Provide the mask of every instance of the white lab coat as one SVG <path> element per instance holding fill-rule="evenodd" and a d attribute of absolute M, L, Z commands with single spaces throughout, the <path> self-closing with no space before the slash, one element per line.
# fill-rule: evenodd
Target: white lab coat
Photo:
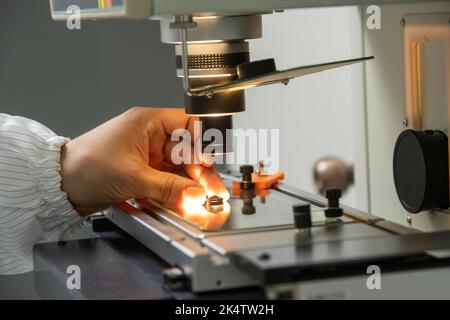
<path fill-rule="evenodd" d="M 17 274 L 32 271 L 33 267 L 32 247 L 35 243 L 40 242 L 57 241 L 65 237 L 73 225 L 81 222 L 81 218 L 67 199 L 67 194 L 61 190 L 60 161 L 60 148 L 70 139 L 58 136 L 40 123 L 32 120 L 0 113 L 0 274 Z"/>

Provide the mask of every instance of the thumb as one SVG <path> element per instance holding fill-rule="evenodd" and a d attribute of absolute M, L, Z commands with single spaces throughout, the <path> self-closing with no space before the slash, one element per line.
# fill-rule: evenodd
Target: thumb
<path fill-rule="evenodd" d="M 139 197 L 142 198 L 149 198 L 170 207 L 178 207 L 187 202 L 194 203 L 200 205 L 204 203 L 206 198 L 206 194 L 204 188 L 198 183 L 190 179 L 171 173 L 160 171 L 151 167 L 147 167 L 143 171 L 138 183 Z"/>

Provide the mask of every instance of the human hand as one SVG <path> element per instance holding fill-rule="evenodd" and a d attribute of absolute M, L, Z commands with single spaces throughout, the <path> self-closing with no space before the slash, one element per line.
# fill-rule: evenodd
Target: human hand
<path fill-rule="evenodd" d="M 170 208 L 177 208 L 187 201 L 201 204 L 205 201 L 206 195 L 217 195 L 225 199 L 229 199 L 229 194 L 220 177 L 211 165 L 203 164 L 184 164 L 177 166 L 171 162 L 171 152 L 175 142 L 171 142 L 170 136 L 176 129 L 187 128 L 193 137 L 193 122 L 196 118 L 186 116 L 183 109 L 162 109 L 135 107 L 64 145 L 61 151 L 61 166 L 62 190 L 66 192 L 70 201 L 82 216 L 99 211 L 109 206 L 131 198 L 141 199 L 150 198 Z M 184 173 L 185 177 L 176 173 Z"/>

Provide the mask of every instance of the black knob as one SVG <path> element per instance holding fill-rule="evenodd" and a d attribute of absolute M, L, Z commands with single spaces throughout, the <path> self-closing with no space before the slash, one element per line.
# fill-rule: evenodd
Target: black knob
<path fill-rule="evenodd" d="M 237 70 L 238 78 L 241 79 L 261 75 L 269 73 L 276 71 L 275 60 L 272 58 L 267 59 L 250 62 L 246 62 L 242 63 L 237 66 Z"/>
<path fill-rule="evenodd" d="M 328 206 L 329 207 L 324 210 L 326 218 L 335 218 L 339 217 L 343 215 L 343 210 L 340 208 L 339 203 L 339 199 L 342 195 L 342 194 L 341 190 L 337 189 L 330 189 L 326 191 L 326 196 L 328 200 Z"/>
<path fill-rule="evenodd" d="M 409 130 L 405 130 L 398 137 L 394 150 L 393 168 L 395 188 L 399 199 L 403 207 L 410 213 L 417 213 L 421 211 L 436 208 L 441 208 L 445 209 L 449 207 L 449 175 L 448 152 L 448 139 L 444 132 L 436 130 L 417 131 Z"/>
<path fill-rule="evenodd" d="M 294 224 L 296 228 L 301 229 L 311 228 L 312 224 L 311 216 L 311 212 L 310 205 L 308 204 L 301 204 L 299 205 L 295 205 L 293 206 L 294 216 Z"/>
<path fill-rule="evenodd" d="M 254 172 L 254 169 L 252 165 L 241 165 L 240 168 L 240 173 L 244 175 L 248 175 Z M 251 179 L 251 176 L 250 177 Z"/>
<path fill-rule="evenodd" d="M 242 180 L 240 184 L 241 189 L 252 189 L 254 188 L 254 184 L 252 181 L 252 174 L 254 171 L 253 166 L 251 165 L 242 165 L 240 168 L 240 172 L 242 175 Z"/>

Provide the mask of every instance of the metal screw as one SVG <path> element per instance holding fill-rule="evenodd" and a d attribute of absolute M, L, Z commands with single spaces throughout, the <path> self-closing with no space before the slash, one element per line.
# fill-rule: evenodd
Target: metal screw
<path fill-rule="evenodd" d="M 412 223 L 412 218 L 409 214 L 407 217 L 407 222 L 410 226 Z"/>
<path fill-rule="evenodd" d="M 409 123 L 408 124 L 408 119 L 406 118 L 405 117 L 402 121 L 403 125 L 406 127 L 407 127 Z"/>
<path fill-rule="evenodd" d="M 404 18 L 400 20 L 402 21 L 400 23 L 402 27 L 404 27 L 406 23 L 406 22 Z"/>

